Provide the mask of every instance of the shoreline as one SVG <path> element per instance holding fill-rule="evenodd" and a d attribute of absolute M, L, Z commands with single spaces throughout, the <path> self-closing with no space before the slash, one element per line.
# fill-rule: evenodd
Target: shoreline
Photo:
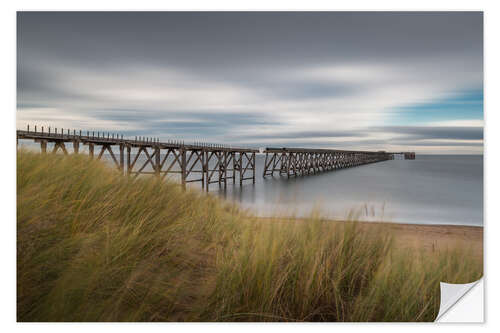
<path fill-rule="evenodd" d="M 406 225 L 425 226 L 448 227 L 459 227 L 484 228 L 484 225 L 464 224 L 458 224 L 436 223 L 419 223 L 396 221 L 385 221 L 377 220 L 371 221 L 361 220 L 355 222 L 362 224 L 377 224 L 400 225 Z M 300 220 L 307 220 L 309 217 L 305 217 L 283 216 L 277 215 L 279 219 Z M 340 222 L 347 222 L 342 219 L 326 218 L 322 218 L 322 220 L 335 223 Z M 270 216 L 264 216 L 254 215 L 257 219 L 262 220 L 269 220 L 276 219 L 276 217 Z M 249 212 L 254 212 L 250 209 L 248 209 Z"/>

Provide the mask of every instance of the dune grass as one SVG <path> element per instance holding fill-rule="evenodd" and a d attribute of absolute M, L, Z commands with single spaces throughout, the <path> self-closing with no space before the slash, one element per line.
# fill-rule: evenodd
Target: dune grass
<path fill-rule="evenodd" d="M 396 248 L 389 232 L 382 226 L 370 229 L 370 233 L 361 231 L 354 215 L 344 224 L 331 224 L 314 211 L 306 220 L 280 218 L 264 222 L 232 204 L 194 190 L 183 191 L 177 184 L 161 183 L 151 177 L 132 181 L 97 161 L 90 161 L 87 156 L 42 155 L 19 149 L 17 156 L 17 317 L 19 321 L 433 321 L 439 309 L 439 282 L 464 283 L 477 280 L 482 274 L 482 263 L 470 255 L 463 246 L 433 253 Z"/>

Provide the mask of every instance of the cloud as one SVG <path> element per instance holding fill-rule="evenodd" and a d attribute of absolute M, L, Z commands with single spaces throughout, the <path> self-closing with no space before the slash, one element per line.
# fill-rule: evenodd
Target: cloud
<path fill-rule="evenodd" d="M 423 147 L 441 147 L 445 148 L 450 147 L 474 147 L 481 148 L 482 150 L 483 145 L 482 141 L 473 142 L 467 141 L 469 142 L 453 141 L 430 141 L 427 140 L 423 141 L 417 141 L 412 143 L 412 146 Z"/>
<path fill-rule="evenodd" d="M 289 132 L 287 133 L 281 132 L 262 134 L 258 135 L 259 139 L 292 139 L 315 138 L 328 138 L 351 137 L 358 137 L 366 135 L 356 131 L 302 131 L 300 132 Z M 241 136 L 241 138 L 255 138 L 255 135 L 247 135 L 245 136 Z"/>
<path fill-rule="evenodd" d="M 423 139 L 440 139 L 463 140 L 483 140 L 483 127 L 462 127 L 456 126 L 452 127 L 434 126 L 389 126 L 387 127 L 380 127 L 375 129 L 376 131 L 387 132 L 397 134 L 403 134 L 405 139 L 409 141 Z"/>

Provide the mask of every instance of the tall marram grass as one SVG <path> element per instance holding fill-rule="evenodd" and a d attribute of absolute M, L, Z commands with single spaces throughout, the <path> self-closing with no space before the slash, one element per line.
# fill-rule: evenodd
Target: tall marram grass
<path fill-rule="evenodd" d="M 20 150 L 17 156 L 17 315 L 19 321 L 433 321 L 439 309 L 439 282 L 462 283 L 477 280 L 482 274 L 482 263 L 467 253 L 462 247 L 432 254 L 395 248 L 391 236 L 383 226 L 365 231 L 352 221 L 343 224 L 329 223 L 313 212 L 307 220 L 282 219 L 261 221 L 231 204 L 193 190 L 183 191 L 177 184 L 161 183 L 153 178 L 130 180 L 99 162 L 89 160 L 87 156 L 42 155 Z"/>

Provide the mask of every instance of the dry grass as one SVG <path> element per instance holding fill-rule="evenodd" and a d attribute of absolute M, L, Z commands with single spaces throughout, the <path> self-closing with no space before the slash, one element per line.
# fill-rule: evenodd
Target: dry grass
<path fill-rule="evenodd" d="M 236 206 L 197 191 L 183 191 L 176 184 L 160 183 L 152 178 L 129 180 L 99 162 L 91 161 L 85 156 L 46 156 L 19 150 L 17 160 L 17 313 L 18 321 L 432 321 L 437 314 L 439 306 L 439 281 L 462 283 L 477 280 L 482 274 L 482 262 L 469 254 L 463 246 L 437 251 L 431 256 L 414 250 L 395 248 L 391 234 L 383 224 L 364 233 L 356 222 L 329 223 L 313 212 L 307 220 L 277 220 L 263 222 L 240 210 Z"/>

